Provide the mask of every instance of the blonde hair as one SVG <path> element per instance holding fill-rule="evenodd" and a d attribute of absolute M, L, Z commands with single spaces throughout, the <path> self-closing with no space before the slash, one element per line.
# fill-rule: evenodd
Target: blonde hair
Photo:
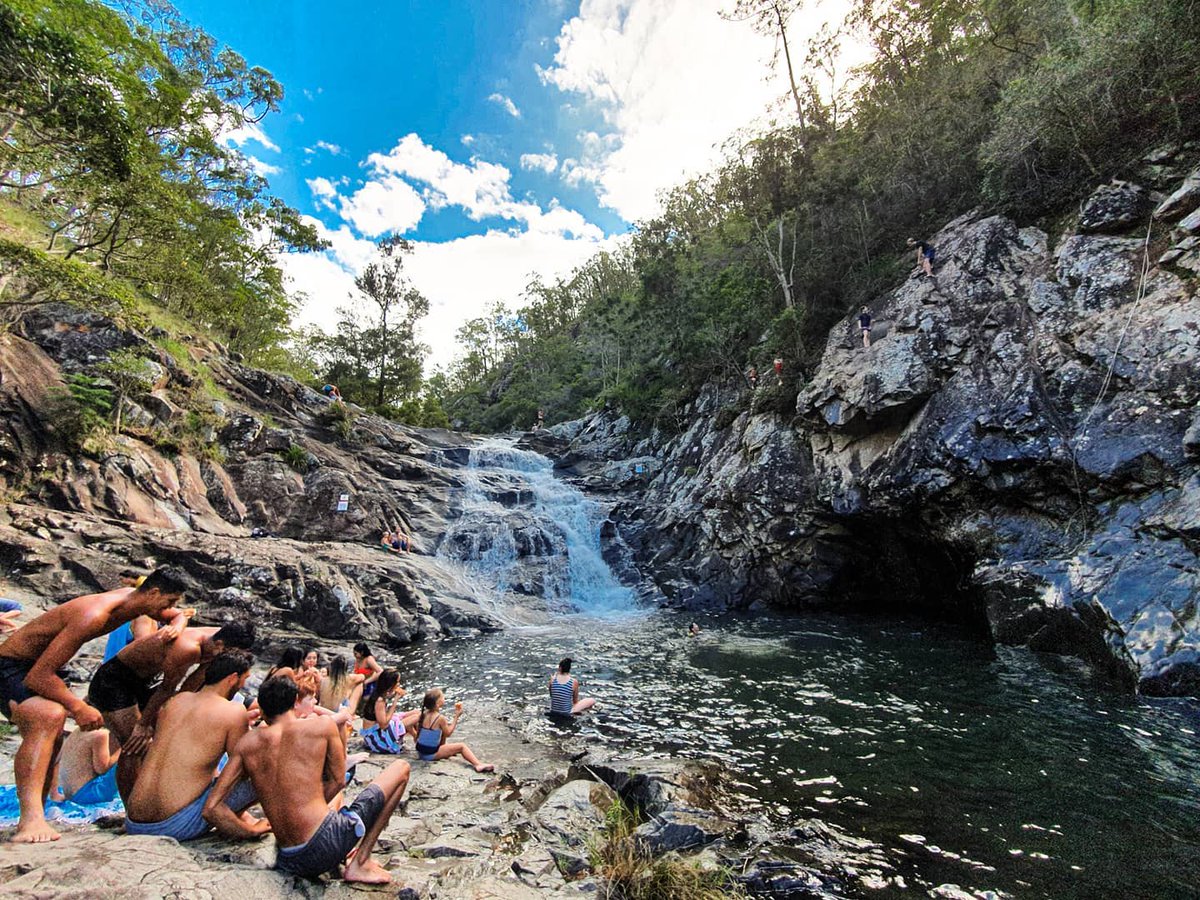
<path fill-rule="evenodd" d="M 295 673 L 294 680 L 297 686 L 300 698 L 315 697 L 320 689 L 321 677 L 320 672 L 314 669 L 310 669 Z"/>

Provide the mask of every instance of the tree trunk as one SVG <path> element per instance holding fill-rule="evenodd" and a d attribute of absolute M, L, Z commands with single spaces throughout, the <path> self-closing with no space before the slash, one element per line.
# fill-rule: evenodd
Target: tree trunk
<path fill-rule="evenodd" d="M 377 395 L 377 406 L 381 408 L 384 404 L 386 379 L 386 370 L 388 351 L 387 312 L 387 307 L 381 307 L 381 340 L 380 357 L 379 380 Z"/>
<path fill-rule="evenodd" d="M 790 89 L 796 106 L 799 123 L 802 129 L 805 125 L 805 115 L 795 79 L 786 30 L 780 3 L 776 0 L 773 4 L 773 10 L 775 14 L 787 66 Z"/>

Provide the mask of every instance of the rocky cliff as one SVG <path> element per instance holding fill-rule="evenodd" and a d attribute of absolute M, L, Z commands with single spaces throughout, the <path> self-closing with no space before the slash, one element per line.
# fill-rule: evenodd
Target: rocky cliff
<path fill-rule="evenodd" d="M 1083 657 L 1108 675 L 1151 694 L 1200 694 L 1200 301 L 1200 169 L 1183 178 L 1179 157 L 1163 151 L 1146 160 L 1146 187 L 1122 182 L 1101 186 L 1057 236 L 996 216 L 964 215 L 931 239 L 939 252 L 935 279 L 913 277 L 872 302 L 872 345 L 862 348 L 856 312 L 831 330 L 818 367 L 800 387 L 713 382 L 688 409 L 682 434 L 641 433 L 609 413 L 559 427 L 539 445 L 557 453 L 560 469 L 617 500 L 612 553 L 629 552 L 637 568 L 677 604 L 696 605 L 862 606 L 955 617 L 987 629 L 996 641 Z"/>
<path fill-rule="evenodd" d="M 5 503 L 0 509 L 0 561 L 9 580 L 41 596 L 62 597 L 113 586 L 121 567 L 173 563 L 188 572 L 201 607 L 219 617 L 238 609 L 275 628 L 304 627 L 327 637 L 402 642 L 455 630 L 496 628 L 457 569 L 432 555 L 449 519 L 458 514 L 454 498 L 469 440 L 449 433 L 409 429 L 350 408 L 335 409 L 326 398 L 291 379 L 244 366 L 212 342 L 197 338 L 171 339 L 158 329 L 138 329 L 63 303 L 27 309 L 0 338 L 0 467 Z M 120 349 L 133 349 L 145 359 L 147 387 L 122 403 L 125 433 L 94 438 L 83 453 L 65 446 L 60 398 L 73 374 L 102 379 L 104 362 Z M 381 530 L 397 524 L 416 537 L 416 553 L 391 554 L 376 546 Z"/>

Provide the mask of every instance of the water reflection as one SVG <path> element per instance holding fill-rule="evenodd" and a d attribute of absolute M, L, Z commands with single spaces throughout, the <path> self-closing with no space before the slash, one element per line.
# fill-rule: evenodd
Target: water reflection
<path fill-rule="evenodd" d="M 1150 701 L 1087 691 L 1074 676 L 1046 671 L 1027 652 L 993 651 L 946 629 L 843 619 L 705 621 L 701 636 L 687 637 L 685 620 L 663 613 L 617 620 L 565 617 L 557 627 L 517 629 L 482 639 L 419 646 L 406 651 L 401 662 L 414 695 L 434 680 L 458 697 L 497 697 L 522 703 L 535 728 L 557 728 L 543 716 L 547 678 L 562 655 L 573 656 L 586 694 L 598 697 L 598 712 L 568 727 L 629 756 L 656 752 L 726 762 L 744 803 L 775 830 L 815 817 L 882 846 L 910 889 L 948 883 L 1024 897 L 1194 897 L 1200 856 L 1199 709 L 1191 701 Z"/>

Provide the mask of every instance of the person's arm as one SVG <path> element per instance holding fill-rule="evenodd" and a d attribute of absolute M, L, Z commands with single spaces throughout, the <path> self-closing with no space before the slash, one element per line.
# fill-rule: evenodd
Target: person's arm
<path fill-rule="evenodd" d="M 164 665 L 162 682 L 150 697 L 124 748 L 128 754 L 137 755 L 144 753 L 153 737 L 155 725 L 161 708 L 175 693 L 177 688 L 190 668 L 199 659 L 199 645 L 183 650 L 176 645 L 168 649 Z"/>
<path fill-rule="evenodd" d="M 105 735 L 104 740 L 95 739 L 92 748 L 92 771 L 98 775 L 107 772 L 117 761 L 121 751 L 120 746 L 115 750 L 109 750 L 114 739 L 109 735 Z"/>
<path fill-rule="evenodd" d="M 82 730 L 93 730 L 103 725 L 103 718 L 100 712 L 73 694 L 57 672 L 71 660 L 85 642 L 97 636 L 94 621 L 71 622 L 60 631 L 41 654 L 24 678 L 24 684 L 31 691 L 41 697 L 61 704 Z"/>
<path fill-rule="evenodd" d="M 579 702 L 580 688 L 580 679 L 576 678 L 573 681 L 573 704 Z"/>
<path fill-rule="evenodd" d="M 346 755 L 339 726 L 335 725 L 333 719 L 319 719 L 325 729 L 326 750 L 323 777 L 324 795 L 326 802 L 330 802 L 346 787 Z"/>
<path fill-rule="evenodd" d="M 368 657 L 365 662 L 371 668 L 371 673 L 365 678 L 364 685 L 373 683 L 378 680 L 383 671 L 383 667 L 378 662 L 373 655 Z"/>
<path fill-rule="evenodd" d="M 446 718 L 444 715 L 440 717 L 444 724 L 443 733 L 444 740 L 449 738 L 453 734 L 462 715 L 463 710 L 461 703 L 455 703 L 455 714 L 453 722 Z"/>
<path fill-rule="evenodd" d="M 226 751 L 229 755 L 228 761 L 210 792 L 202 810 L 202 816 L 224 836 L 241 840 L 254 838 L 267 833 L 272 828 L 266 818 L 258 819 L 244 817 L 230 808 L 224 800 L 236 784 L 246 776 L 241 750 L 241 741 L 247 738 L 248 727 L 237 717 L 232 717 L 226 736 Z"/>

